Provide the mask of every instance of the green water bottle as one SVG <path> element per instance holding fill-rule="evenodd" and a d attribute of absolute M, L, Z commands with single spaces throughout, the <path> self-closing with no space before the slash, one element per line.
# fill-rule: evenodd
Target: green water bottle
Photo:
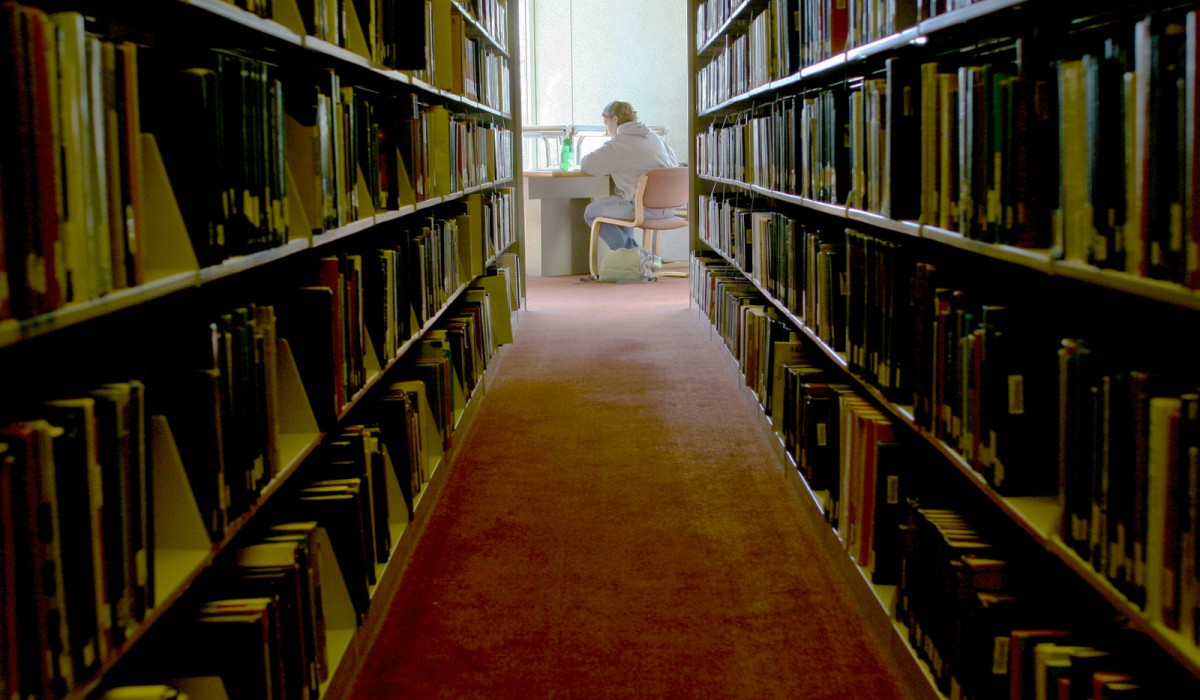
<path fill-rule="evenodd" d="M 559 166 L 561 171 L 568 171 L 571 169 L 573 158 L 572 136 L 569 127 L 564 127 L 560 157 L 560 162 Z"/>

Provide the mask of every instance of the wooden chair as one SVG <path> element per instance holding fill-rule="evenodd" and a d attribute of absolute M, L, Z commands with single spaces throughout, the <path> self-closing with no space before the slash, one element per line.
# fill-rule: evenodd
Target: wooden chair
<path fill-rule="evenodd" d="M 625 227 L 641 228 L 643 232 L 643 246 L 652 238 L 652 251 L 657 254 L 658 232 L 688 227 L 687 219 L 679 215 L 661 219 L 644 219 L 644 208 L 687 210 L 690 171 L 686 166 L 651 170 L 639 178 L 634 200 L 634 217 L 628 220 L 601 216 L 594 219 L 590 229 L 589 267 L 592 278 L 598 278 L 598 249 L 600 225 L 605 222 Z M 665 275 L 677 275 L 677 271 L 659 272 Z M 688 275 L 685 270 L 680 276 Z"/>

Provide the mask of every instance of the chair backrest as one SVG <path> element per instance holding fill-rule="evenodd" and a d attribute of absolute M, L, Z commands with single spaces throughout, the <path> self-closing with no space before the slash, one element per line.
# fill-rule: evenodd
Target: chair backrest
<path fill-rule="evenodd" d="M 645 179 L 644 188 L 639 181 L 639 192 L 641 196 L 641 204 L 645 207 L 665 209 L 672 208 L 678 208 L 688 205 L 689 167 L 673 167 L 650 170 L 642 177 Z"/>

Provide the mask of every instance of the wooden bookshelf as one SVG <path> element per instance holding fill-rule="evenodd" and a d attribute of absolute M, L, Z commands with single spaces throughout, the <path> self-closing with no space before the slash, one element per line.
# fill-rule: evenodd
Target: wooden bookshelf
<path fill-rule="evenodd" d="M 30 0 L 0 5 L 0 33 L 10 50 L 0 77 L 8 109 L 0 124 L 0 415 L 1 609 L 0 693 L 15 697 L 99 698 L 119 686 L 146 685 L 203 697 L 223 684 L 244 691 L 266 681 L 303 697 L 346 697 L 473 421 L 522 311 L 520 129 L 517 17 L 504 0 L 257 2 L 175 0 L 97 7 Z M 283 532 L 276 525 L 316 522 Z"/>
<path fill-rule="evenodd" d="M 1019 626 L 1063 626 L 1154 697 L 1170 683 L 1200 690 L 1200 634 L 1192 617 L 1197 612 L 1196 478 L 1186 459 L 1196 431 L 1172 406 L 1187 406 L 1198 386 L 1194 357 L 1180 346 L 1182 328 L 1195 322 L 1200 221 L 1194 212 L 1197 115 L 1194 82 L 1200 48 L 1200 7 L 1190 3 L 1099 4 L 1086 10 L 1029 0 L 848 2 L 697 0 L 690 5 L 694 163 L 692 297 L 729 351 L 805 510 L 825 523 L 857 598 L 881 624 L 923 695 L 1009 697 L 1008 670 L 960 649 L 981 628 L 961 620 L 988 619 L 987 637 L 1000 640 Z M 841 407 L 883 414 L 911 460 L 898 474 L 914 528 L 928 533 L 930 507 L 955 513 L 1020 582 L 985 589 L 989 606 L 1011 605 L 1009 621 L 984 617 L 984 601 L 921 614 L 873 580 L 873 562 L 896 553 L 860 547 L 852 513 L 876 509 L 874 487 L 835 494 L 809 485 L 804 427 L 778 420 L 805 420 L 802 406 L 778 409 L 789 380 L 801 387 L 835 382 Z M 837 473 L 851 485 L 875 480 L 873 462 L 839 447 Z M 1026 84 L 1044 91 L 1035 131 L 1018 131 Z M 1122 411 L 1149 404 L 1155 396 L 1160 418 L 1134 424 Z M 1023 382 L 1020 405 L 999 405 L 1017 389 L 1004 380 Z M 913 567 L 925 550 L 907 545 L 899 553 Z M 1107 169 L 1087 171 L 1087 158 L 1109 158 Z"/>

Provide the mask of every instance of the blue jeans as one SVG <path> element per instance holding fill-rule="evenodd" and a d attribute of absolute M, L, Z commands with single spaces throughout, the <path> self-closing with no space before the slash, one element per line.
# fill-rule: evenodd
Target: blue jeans
<path fill-rule="evenodd" d="M 595 218 L 602 216 L 630 220 L 634 218 L 634 204 L 620 195 L 612 195 L 590 202 L 585 209 L 584 218 L 586 223 L 590 228 Z M 600 225 L 599 236 L 610 249 L 633 248 L 639 246 L 634 237 L 634 229 L 604 222 Z M 646 220 L 668 218 L 674 215 L 674 209 L 665 209 L 646 208 L 643 216 Z"/>

